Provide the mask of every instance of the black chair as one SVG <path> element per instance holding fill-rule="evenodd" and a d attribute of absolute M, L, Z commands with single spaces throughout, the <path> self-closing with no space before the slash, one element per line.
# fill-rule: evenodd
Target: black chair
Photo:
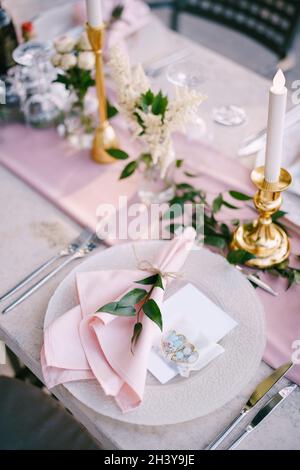
<path fill-rule="evenodd" d="M 3 376 L 0 376 L 0 450 L 98 450 L 99 448 L 88 434 L 69 413 L 65 411 L 54 398 L 46 394 L 38 388 L 19 380 Z"/>
<path fill-rule="evenodd" d="M 168 7 L 172 8 L 171 26 L 173 30 L 178 30 L 180 13 L 187 13 L 195 15 L 220 23 L 247 35 L 272 51 L 281 59 L 285 58 L 293 41 L 297 26 L 300 14 L 300 0 L 173 0 L 169 1 L 149 1 L 150 8 L 157 8 Z"/>

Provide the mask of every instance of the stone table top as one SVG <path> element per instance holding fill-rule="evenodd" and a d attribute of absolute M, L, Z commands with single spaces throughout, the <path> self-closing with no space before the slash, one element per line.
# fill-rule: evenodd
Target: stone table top
<path fill-rule="evenodd" d="M 5 291 L 69 241 L 80 231 L 80 227 L 38 194 L 4 168 L 0 168 L 0 185 L 1 189 L 0 212 L 1 260 L 0 268 L 1 292 Z M 203 449 L 231 420 L 240 410 L 257 383 L 272 371 L 263 361 L 248 386 L 232 402 L 210 415 L 182 424 L 161 427 L 130 425 L 113 420 L 95 413 L 80 403 L 62 386 L 56 387 L 53 392 L 105 449 Z M 48 302 L 54 290 L 69 270 L 65 270 L 53 279 L 30 298 L 9 313 L 0 317 L 0 337 L 15 354 L 41 379 L 39 355 L 42 342 L 43 321 Z M 201 55 L 204 62 L 224 68 L 226 75 L 239 84 L 241 80 L 248 80 L 249 86 L 245 99 L 241 101 L 249 117 L 247 126 L 237 129 L 218 129 L 214 143 L 217 147 L 225 149 L 230 156 L 235 157 L 238 142 L 245 136 L 265 126 L 268 83 L 262 78 L 200 46 L 193 45 Z M 300 449 L 300 391 L 297 390 L 254 432 L 240 445 L 239 449 Z M 129 40 L 129 51 L 138 60 L 143 57 L 143 46 L 151 36 L 153 48 L 163 56 L 164 50 L 170 53 L 170 48 L 183 47 L 188 41 L 180 36 L 170 32 L 155 21 L 142 32 Z M 223 91 L 219 87 L 213 99 L 217 103 Z M 209 111 L 207 107 L 204 117 L 208 119 Z M 159 49 L 155 49 L 153 41 L 159 44 Z M 289 382 L 282 380 L 281 385 Z M 228 88 L 232 94 L 232 89 L 228 84 Z M 238 428 L 232 437 L 239 432 Z"/>

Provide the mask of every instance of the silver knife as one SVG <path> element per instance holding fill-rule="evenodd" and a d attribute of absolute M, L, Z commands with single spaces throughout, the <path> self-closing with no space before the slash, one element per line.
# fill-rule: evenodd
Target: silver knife
<path fill-rule="evenodd" d="M 288 362 L 278 368 L 269 376 L 262 381 L 256 388 L 243 408 L 238 415 L 215 439 L 205 450 L 215 450 L 231 432 L 244 417 L 251 411 L 270 390 L 274 386 L 293 366 L 293 362 Z"/>
<path fill-rule="evenodd" d="M 274 296 L 278 296 L 278 293 L 274 290 L 267 284 L 263 281 L 262 281 L 257 277 L 255 275 L 251 274 L 244 270 L 241 266 L 237 265 L 234 266 L 241 272 L 241 273 L 245 275 L 248 280 L 262 289 Z"/>
<path fill-rule="evenodd" d="M 92 251 L 98 246 L 101 241 L 94 233 L 90 238 L 90 240 L 82 245 L 76 250 L 72 256 L 71 256 L 56 268 L 51 271 L 45 276 L 32 286 L 11 304 L 5 308 L 2 312 L 3 314 L 7 313 L 25 300 L 29 297 L 54 276 L 60 271 L 74 260 L 82 258 Z"/>
<path fill-rule="evenodd" d="M 257 152 L 263 147 L 266 141 L 266 137 L 267 129 L 265 128 L 257 133 L 248 137 L 243 141 L 241 146 L 238 151 L 238 156 L 247 156 Z M 300 120 L 300 106 L 295 106 L 289 110 L 286 114 L 285 123 L 285 131 Z"/>
<path fill-rule="evenodd" d="M 265 406 L 260 409 L 251 422 L 246 428 L 242 434 L 227 450 L 233 450 L 237 448 L 239 444 L 243 441 L 245 437 L 249 435 L 259 424 L 279 406 L 297 387 L 295 383 L 294 385 L 288 386 L 283 388 L 268 401 Z"/>

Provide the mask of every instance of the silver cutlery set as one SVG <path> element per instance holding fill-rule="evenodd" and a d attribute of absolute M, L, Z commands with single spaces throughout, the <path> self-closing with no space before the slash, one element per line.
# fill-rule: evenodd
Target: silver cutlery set
<path fill-rule="evenodd" d="M 64 268 L 75 260 L 81 259 L 98 247 L 101 242 L 97 235 L 88 229 L 84 229 L 78 237 L 77 237 L 64 249 L 37 268 L 23 279 L 16 285 L 10 289 L 0 297 L 0 301 L 3 301 L 10 297 L 35 279 L 48 268 L 54 265 L 56 266 L 41 278 L 40 278 L 26 290 L 21 295 L 5 308 L 1 311 L 6 314 L 29 297 Z"/>
<path fill-rule="evenodd" d="M 256 388 L 239 414 L 209 445 L 205 450 L 216 450 L 220 445 L 231 433 L 236 427 L 253 409 L 257 407 L 260 402 L 267 394 L 286 373 L 293 367 L 293 363 L 290 362 L 281 366 L 277 369 L 268 377 L 263 380 Z M 298 386 L 292 383 L 291 385 L 284 387 L 271 397 L 267 402 L 256 414 L 252 420 L 243 431 L 240 435 L 226 450 L 235 450 L 239 445 L 252 431 L 258 427 L 260 423 L 278 407 Z"/>

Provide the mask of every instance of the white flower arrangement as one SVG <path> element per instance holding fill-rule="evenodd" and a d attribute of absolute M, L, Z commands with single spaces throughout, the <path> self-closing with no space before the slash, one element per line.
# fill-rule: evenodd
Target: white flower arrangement
<path fill-rule="evenodd" d="M 165 175 L 168 167 L 175 160 L 175 154 L 172 142 L 172 133 L 176 131 L 185 131 L 185 126 L 195 119 L 199 106 L 206 97 L 196 91 L 183 88 L 176 88 L 174 100 L 170 100 L 160 92 L 154 95 L 149 82 L 141 65 L 131 68 L 128 57 L 118 45 L 110 49 L 110 58 L 109 63 L 111 74 L 116 86 L 120 111 L 130 120 L 135 138 L 139 139 L 144 145 L 151 157 L 153 165 L 159 165 L 162 179 Z M 137 167 L 138 161 L 134 168 L 131 162 L 128 166 L 130 170 L 122 174 L 120 178 L 130 176 Z"/>
<path fill-rule="evenodd" d="M 54 41 L 54 47 L 56 52 L 52 58 L 52 64 L 56 67 L 60 68 L 66 72 L 76 66 L 80 69 L 88 71 L 93 71 L 95 67 L 95 57 L 86 32 L 83 32 L 77 41 L 68 35 L 61 36 Z"/>
<path fill-rule="evenodd" d="M 84 32 L 76 42 L 72 37 L 65 35 L 55 40 L 54 45 L 56 51 L 51 60 L 53 65 L 59 69 L 57 77 L 55 81 L 63 84 L 67 90 L 73 92 L 74 105 L 81 109 L 83 112 L 84 106 L 85 98 L 89 88 L 95 85 L 95 81 L 93 77 L 93 72 L 95 68 L 95 57 L 88 39 L 86 32 Z"/>

